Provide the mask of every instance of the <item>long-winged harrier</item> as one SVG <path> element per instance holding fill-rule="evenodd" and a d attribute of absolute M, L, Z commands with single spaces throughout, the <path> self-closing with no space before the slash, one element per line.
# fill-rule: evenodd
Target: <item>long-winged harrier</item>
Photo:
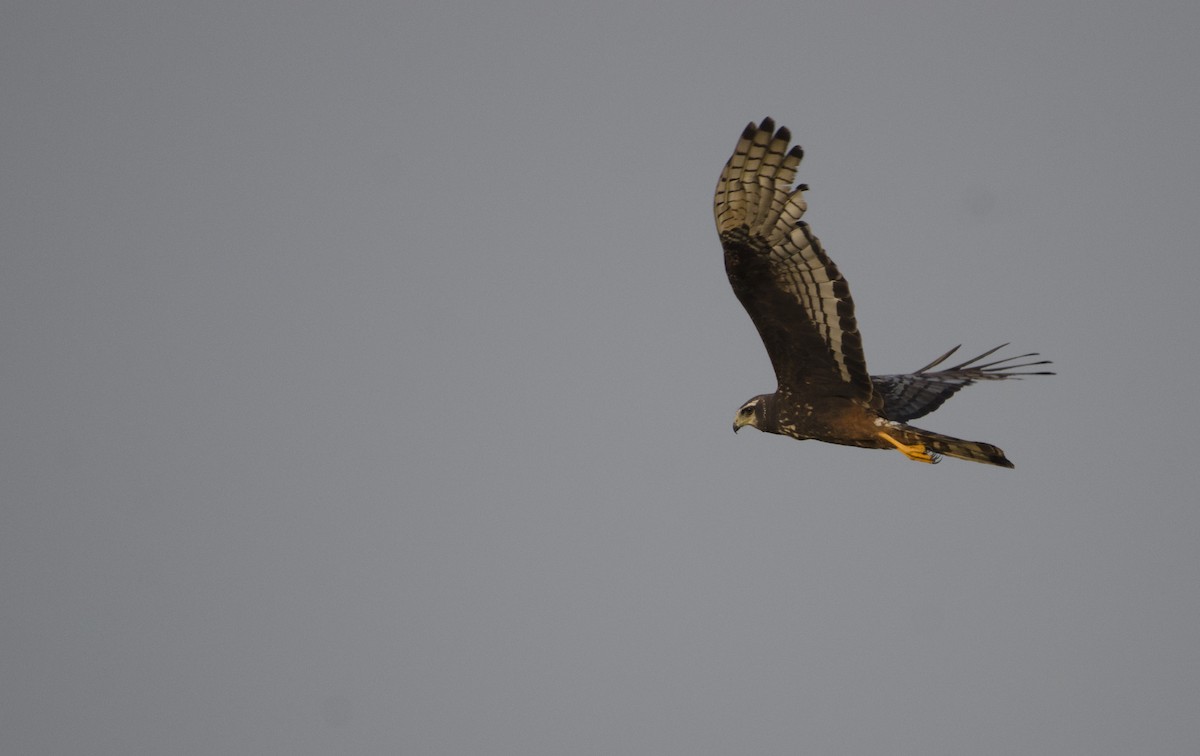
<path fill-rule="evenodd" d="M 734 291 L 755 324 L 773 364 L 778 383 L 776 393 L 756 396 L 740 406 L 733 425 L 735 431 L 747 425 L 772 433 L 866 448 L 897 449 L 916 462 L 937 463 L 940 454 L 1009 468 L 1014 466 L 996 446 L 946 436 L 907 425 L 906 421 L 931 413 L 962 387 L 981 380 L 996 380 L 1050 372 L 1013 372 L 1021 368 L 1049 364 L 1044 360 L 1016 364 L 1034 353 L 979 363 L 1006 344 L 957 365 L 929 372 L 957 350 L 958 346 L 912 374 L 869 376 L 848 284 L 804 221 L 806 184 L 792 185 L 804 153 L 798 145 L 789 148 L 790 132 L 767 117 L 760 125 L 748 124 L 721 175 L 714 196 L 714 215 L 724 252 L 726 271 Z"/>

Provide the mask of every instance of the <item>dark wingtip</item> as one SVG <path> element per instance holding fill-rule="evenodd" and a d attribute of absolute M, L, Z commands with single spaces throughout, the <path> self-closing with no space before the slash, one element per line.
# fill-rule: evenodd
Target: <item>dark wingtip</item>
<path fill-rule="evenodd" d="M 775 133 L 775 121 L 769 116 L 763 119 L 758 129 L 770 133 Z"/>

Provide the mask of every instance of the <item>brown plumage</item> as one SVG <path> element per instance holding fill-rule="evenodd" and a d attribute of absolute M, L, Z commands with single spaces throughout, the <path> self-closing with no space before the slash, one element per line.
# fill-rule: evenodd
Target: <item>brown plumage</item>
<path fill-rule="evenodd" d="M 912 374 L 869 376 L 848 284 L 802 218 L 806 208 L 803 183 L 792 188 L 803 153 L 798 145 L 789 148 L 790 132 L 767 118 L 760 125 L 748 124 L 721 175 L 714 198 L 714 213 L 731 286 L 756 326 L 776 372 L 777 392 L 756 396 L 739 408 L 733 430 L 748 424 L 766 432 L 867 448 L 897 449 L 913 460 L 934 463 L 943 455 L 1012 468 L 1001 449 L 986 443 L 961 440 L 906 425 L 906 421 L 932 412 L 958 390 L 977 381 L 1003 379 L 1048 372 L 1014 372 L 1020 368 L 1049 364 L 1044 360 L 1015 364 L 1016 360 L 1038 356 L 1030 354 L 977 364 L 1002 346 L 950 368 L 929 372 L 956 351 L 958 346 Z"/>

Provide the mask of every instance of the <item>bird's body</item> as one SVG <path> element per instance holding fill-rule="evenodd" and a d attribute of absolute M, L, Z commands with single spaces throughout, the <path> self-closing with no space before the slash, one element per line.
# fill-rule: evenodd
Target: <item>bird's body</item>
<path fill-rule="evenodd" d="M 1045 362 L 1013 363 L 1032 354 L 977 364 L 1000 346 L 962 364 L 929 373 L 958 347 L 912 374 L 872 376 L 868 373 L 848 285 L 802 217 L 806 209 L 803 184 L 792 187 L 803 154 L 798 145 L 789 149 L 790 133 L 766 118 L 761 125 L 749 124 L 721 175 L 714 198 L 714 213 L 725 256 L 726 271 L 734 291 L 758 329 L 779 380 L 776 393 L 756 396 L 739 408 L 733 430 L 749 425 L 766 432 L 865 448 L 898 449 L 911 459 L 930 463 L 944 455 L 1012 468 L 1003 451 L 989 444 L 958 439 L 909 426 L 906 421 L 930 413 L 961 388 L 974 382 L 1032 374 L 1011 371 Z"/>

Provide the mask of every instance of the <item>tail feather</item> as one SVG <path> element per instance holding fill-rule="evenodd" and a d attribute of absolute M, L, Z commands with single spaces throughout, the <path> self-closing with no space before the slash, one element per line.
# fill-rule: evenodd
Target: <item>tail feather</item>
<path fill-rule="evenodd" d="M 930 451 L 940 455 L 1013 469 L 1013 463 L 1007 459 L 1003 451 L 997 447 L 986 443 L 964 440 L 909 426 L 904 428 L 901 440 L 908 444 L 922 444 Z"/>

